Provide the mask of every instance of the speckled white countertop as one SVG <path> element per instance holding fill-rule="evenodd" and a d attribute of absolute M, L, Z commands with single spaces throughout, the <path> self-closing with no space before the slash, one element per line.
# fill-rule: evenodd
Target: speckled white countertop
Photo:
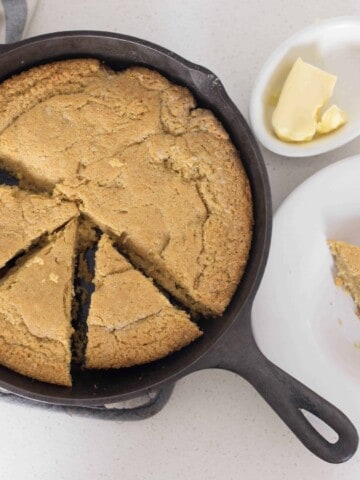
<path fill-rule="evenodd" d="M 207 371 L 194 374 L 178 382 L 170 402 L 157 416 L 139 423 L 107 422 L 4 403 L 0 404 L 0 478 L 12 480 L 46 480 L 50 478 L 79 480 L 118 479 L 126 480 L 231 479 L 301 479 L 351 480 L 360 478 L 360 453 L 348 463 L 339 466 L 329 465 L 312 456 L 288 430 L 268 406 L 244 380 L 229 372 Z M 59 30 L 96 29 L 119 32 L 144 38 L 164 46 L 193 61 L 207 67 L 219 76 L 232 98 L 244 114 L 248 116 L 249 95 L 256 76 L 263 63 L 276 46 L 294 32 L 317 20 L 332 16 L 360 14 L 360 0 L 268 0 L 183 0 L 179 1 L 163 0 L 41 0 L 26 36 Z M 264 155 L 270 177 L 275 209 L 294 187 L 317 170 L 339 159 L 360 152 L 360 138 L 339 150 L 316 158 L 300 159 L 281 158 L 266 151 Z"/>

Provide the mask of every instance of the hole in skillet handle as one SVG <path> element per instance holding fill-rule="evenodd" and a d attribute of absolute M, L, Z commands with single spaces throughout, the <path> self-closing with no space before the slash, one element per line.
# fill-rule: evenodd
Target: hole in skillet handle
<path fill-rule="evenodd" d="M 359 441 L 357 432 L 355 428 L 348 418 L 339 410 L 334 406 L 299 382 L 269 362 L 269 364 L 279 372 L 289 384 L 286 389 L 288 398 L 284 400 L 292 405 L 282 418 L 305 446 L 311 451 L 324 460 L 330 463 L 341 463 L 347 461 L 353 456 L 357 449 Z M 297 411 L 291 411 L 295 407 Z"/>
<path fill-rule="evenodd" d="M 330 463 L 341 463 L 350 459 L 357 450 L 359 440 L 357 432 L 350 420 L 337 408 L 266 359 L 259 351 L 256 367 L 252 369 L 251 375 L 244 375 L 282 419 L 298 438 L 309 450 L 320 458 Z M 329 439 L 329 431 L 333 433 Z"/>
<path fill-rule="evenodd" d="M 309 450 L 320 458 L 330 463 L 341 463 L 350 459 L 357 450 L 359 440 L 357 432 L 350 420 L 337 408 L 266 359 L 259 351 L 255 376 L 249 380 L 263 397 L 299 439 Z M 329 440 L 328 431 L 333 431 L 333 436 Z M 334 443 L 334 434 L 338 436 Z M 325 424 L 327 428 L 326 434 L 324 430 Z M 317 419 L 314 427 L 314 417 Z M 317 428 L 320 422 L 322 428 Z M 311 421 L 308 420 L 311 413 Z M 309 413 L 304 415 L 304 411 Z"/>
<path fill-rule="evenodd" d="M 229 370 L 242 376 L 252 385 L 302 443 L 307 448 L 314 454 L 325 461 L 336 464 L 349 460 L 357 450 L 359 439 L 357 431 L 349 419 L 337 408 L 271 362 L 263 355 L 257 346 L 251 329 L 250 312 L 249 310 L 241 320 L 234 325 L 212 351 L 198 364 L 197 369 L 206 368 L 219 368 Z M 324 423 L 328 429 L 324 433 Z M 329 430 L 333 432 L 329 438 Z M 335 442 L 334 433 L 338 437 Z"/>
<path fill-rule="evenodd" d="M 318 417 L 313 414 L 305 409 L 300 408 L 299 411 L 303 414 L 305 418 L 321 436 L 325 438 L 329 443 L 334 444 L 339 440 L 339 436 L 335 430 Z"/>

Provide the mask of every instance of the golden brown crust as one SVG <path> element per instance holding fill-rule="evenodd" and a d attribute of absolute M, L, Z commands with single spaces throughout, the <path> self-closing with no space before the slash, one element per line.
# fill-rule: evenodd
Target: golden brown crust
<path fill-rule="evenodd" d="M 360 246 L 353 245 L 345 242 L 329 240 L 328 243 L 331 251 L 334 256 L 337 269 L 337 277 L 338 283 L 344 287 L 352 296 L 360 313 Z"/>
<path fill-rule="evenodd" d="M 126 71 L 130 78 L 136 79 L 142 86 L 149 90 L 160 91 L 167 89 L 171 84 L 168 80 L 159 73 L 153 70 L 143 67 L 129 67 Z"/>
<path fill-rule="evenodd" d="M 105 234 L 100 241 L 96 256 L 95 291 L 92 296 L 88 322 L 88 341 L 86 351 L 86 367 L 91 368 L 120 368 L 150 362 L 163 357 L 185 346 L 200 336 L 201 332 L 185 312 L 175 308 L 170 303 L 157 289 L 150 280 L 134 269 L 113 247 L 110 239 Z"/>
<path fill-rule="evenodd" d="M 196 106 L 195 101 L 189 90 L 183 87 L 173 85 L 161 93 L 161 120 L 164 132 L 174 135 L 177 135 L 185 133 L 188 127 L 189 119 L 191 110 Z"/>
<path fill-rule="evenodd" d="M 23 324 L 14 325 L 3 320 L 0 312 L 0 363 L 5 366 L 23 375 L 45 382 L 66 386 L 71 386 L 71 380 L 68 360 L 63 359 L 68 356 L 68 352 L 60 342 L 51 341 L 47 342 L 45 338 L 40 341 L 34 341 L 27 329 Z"/>
<path fill-rule="evenodd" d="M 86 78 L 92 76 L 97 75 L 101 69 L 101 65 L 97 60 L 91 59 L 75 59 L 46 64 L 21 73 L 10 78 L 0 84 L 0 133 L 15 121 L 14 120 L 37 104 L 53 96 L 73 93 L 81 91 L 84 87 Z"/>
<path fill-rule="evenodd" d="M 72 220 L 64 229 L 54 235 L 53 240 L 39 250 L 24 258 L 0 283 L 0 363 L 18 372 L 39 380 L 62 385 L 71 385 L 70 368 L 71 355 L 70 348 L 70 343 L 72 331 L 71 322 L 71 304 L 73 293 L 73 282 L 74 258 L 77 224 L 77 220 Z"/>
<path fill-rule="evenodd" d="M 36 96 L 36 102 L 0 135 L 0 155 L 9 167 L 42 187 L 55 190 L 61 195 L 80 203 L 82 211 L 105 231 L 117 236 L 122 246 L 134 262 L 191 309 L 206 315 L 220 315 L 228 304 L 243 274 L 251 245 L 253 219 L 251 194 L 248 180 L 237 153 L 224 129 L 211 112 L 197 108 L 195 100 L 187 89 L 172 84 L 158 73 L 145 68 L 135 67 L 116 73 L 88 60 L 80 60 L 68 68 L 65 62 L 48 65 L 49 72 L 84 68 L 87 73 L 81 77 L 79 90 L 66 94 L 56 94 L 47 99 L 43 96 Z M 47 76 L 45 66 L 41 72 L 49 86 L 43 89 L 51 91 L 52 75 Z M 31 81 L 33 74 L 31 69 L 22 78 L 21 82 Z M 70 83 L 70 78 L 58 73 Z M 19 147 L 18 137 L 24 139 Z"/>
<path fill-rule="evenodd" d="M 135 328 L 130 326 L 119 330 L 110 330 L 104 327 L 95 325 L 90 328 L 88 335 L 87 360 L 86 367 L 100 369 L 116 368 L 122 368 L 151 362 L 162 358 L 186 346 L 199 337 L 200 333 L 196 325 L 191 323 L 187 318 L 171 309 L 164 309 L 158 314 L 138 322 Z"/>
<path fill-rule="evenodd" d="M 38 195 L 21 190 L 17 187 L 12 187 L 0 184 L 0 269 L 10 260 L 22 251 L 26 251 L 31 245 L 43 235 L 47 233 L 51 233 L 74 217 L 78 215 L 78 210 L 75 204 L 67 202 L 61 201 L 57 198 L 53 198 L 45 195 Z"/>
<path fill-rule="evenodd" d="M 110 156 L 132 144 L 141 142 L 148 136 L 161 131 L 160 110 L 160 100 L 158 92 L 150 90 L 131 76 L 135 73 L 127 70 L 117 74 L 103 67 L 97 61 L 79 60 L 69 67 L 65 61 L 40 67 L 44 77 L 39 84 L 40 93 L 35 92 L 31 102 L 27 98 L 27 94 L 32 95 L 33 88 L 18 95 L 17 103 L 24 104 L 20 115 L 14 116 L 0 136 L 0 151 L 1 163 L 18 177 L 43 189 L 51 190 L 60 181 L 73 179 L 81 166 L 95 163 L 101 159 Z M 33 82 L 33 70 L 23 73 L 23 81 Z M 72 77 L 73 70 L 80 72 Z M 35 70 L 35 79 L 39 73 Z M 52 72 L 57 72 L 54 79 Z"/>

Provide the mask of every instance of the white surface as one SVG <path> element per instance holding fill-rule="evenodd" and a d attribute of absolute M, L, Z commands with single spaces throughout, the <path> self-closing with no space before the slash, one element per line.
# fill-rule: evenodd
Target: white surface
<path fill-rule="evenodd" d="M 341 17 L 328 20 L 324 20 L 308 27 L 289 38 L 277 49 L 273 53 L 263 67 L 255 82 L 250 101 L 250 118 L 251 124 L 259 140 L 266 148 L 280 155 L 291 157 L 306 157 L 331 151 L 344 145 L 360 135 L 360 17 Z M 273 131 L 271 119 L 274 111 L 273 98 L 279 95 L 286 79 L 294 63 L 298 57 L 307 62 L 337 76 L 337 80 L 333 95 L 330 99 L 325 109 L 334 103 L 347 113 L 349 121 L 341 128 L 330 134 L 320 136 L 309 142 L 287 143 L 278 139 Z"/>
<path fill-rule="evenodd" d="M 358 479 L 360 470 L 360 455 L 344 465 L 335 466 L 326 464 L 306 451 L 262 400 L 244 380 L 227 372 L 210 371 L 197 373 L 179 382 L 170 403 L 156 417 L 141 423 L 108 423 L 3 404 L 0 409 L 0 477 L 15 480 L 46 480 L 50 478 L 80 480 L 116 479 L 129 480 L 180 480 L 284 479 L 301 480 L 305 479 L 348 480 Z M 219 75 L 236 104 L 247 115 L 251 87 L 262 65 L 276 47 L 294 32 L 319 19 L 334 16 L 360 14 L 359 0 L 302 0 L 240 0 L 191 0 L 173 1 L 109 0 L 101 2 L 97 0 L 44 0 L 39 2 L 38 10 L 28 32 L 28 36 L 63 29 L 102 29 L 139 36 L 163 45 L 191 60 L 205 65 Z M 282 158 L 264 151 L 272 186 L 275 208 L 293 188 L 314 172 L 338 159 L 359 152 L 359 138 L 340 150 L 317 158 L 293 159 Z"/>
<path fill-rule="evenodd" d="M 353 421 L 360 431 L 360 329 L 360 324 L 355 305 L 349 294 L 335 285 L 334 279 L 335 267 L 327 242 L 329 238 L 360 244 L 360 154 L 327 167 L 307 180 L 290 195 L 275 215 L 271 250 L 266 271 L 253 307 L 253 325 L 255 337 L 262 351 L 275 363 L 286 366 L 287 371 L 342 409 Z"/>

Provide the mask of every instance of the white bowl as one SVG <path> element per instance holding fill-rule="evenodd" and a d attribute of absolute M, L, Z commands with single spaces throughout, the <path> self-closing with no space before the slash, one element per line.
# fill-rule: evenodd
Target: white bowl
<path fill-rule="evenodd" d="M 360 135 L 360 17 L 341 17 L 323 21 L 309 27 L 294 35 L 281 45 L 271 56 L 263 67 L 255 83 L 250 100 L 250 119 L 253 130 L 260 142 L 268 149 L 280 155 L 291 157 L 305 157 L 324 153 L 335 149 L 347 143 Z M 321 136 L 309 142 L 299 143 L 288 143 L 278 139 L 272 129 L 271 120 L 277 97 L 293 64 L 298 57 L 331 73 L 338 77 L 333 96 L 329 101 L 329 105 L 335 103 L 348 114 L 349 119 L 347 124 L 335 132 Z"/>

